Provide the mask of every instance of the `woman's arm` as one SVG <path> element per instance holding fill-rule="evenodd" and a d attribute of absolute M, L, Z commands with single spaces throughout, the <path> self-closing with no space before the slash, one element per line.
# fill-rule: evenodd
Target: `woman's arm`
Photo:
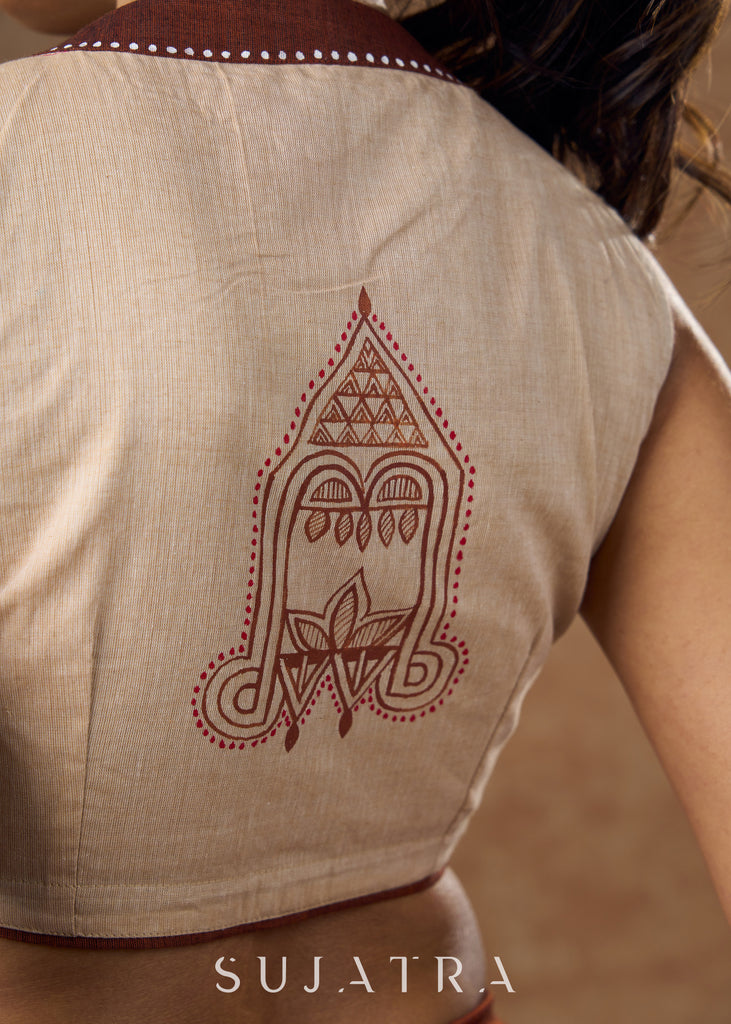
<path fill-rule="evenodd" d="M 708 864 L 727 917 L 731 920 L 731 375 L 713 349 L 688 322 L 678 321 L 674 359 L 630 485 L 607 537 L 593 560 L 582 613 L 621 679 L 673 785 L 685 807 Z"/>
<path fill-rule="evenodd" d="M 30 28 L 42 32 L 63 34 L 75 32 L 84 25 L 94 20 L 115 7 L 115 0 L 0 0 L 0 9 Z"/>

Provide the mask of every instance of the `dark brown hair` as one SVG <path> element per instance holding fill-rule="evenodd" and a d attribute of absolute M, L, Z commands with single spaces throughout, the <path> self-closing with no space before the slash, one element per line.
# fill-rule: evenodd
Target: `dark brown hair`
<path fill-rule="evenodd" d="M 457 75 L 554 156 L 580 171 L 587 183 L 622 215 L 638 236 L 648 237 L 659 220 L 667 199 L 675 167 L 731 202 L 731 177 L 719 165 L 717 140 L 709 122 L 685 102 L 688 76 L 713 37 L 725 12 L 725 0 L 480 0 L 449 0 L 434 9 L 404 20 L 404 26 Z M 700 144 L 691 148 L 678 141 L 683 120 L 693 130 Z"/>

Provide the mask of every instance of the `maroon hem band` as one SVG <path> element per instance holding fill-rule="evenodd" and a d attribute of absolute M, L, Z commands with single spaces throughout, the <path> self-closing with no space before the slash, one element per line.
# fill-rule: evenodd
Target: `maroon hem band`
<path fill-rule="evenodd" d="M 126 937 L 75 936 L 38 933 L 0 927 L 0 937 L 33 944 L 103 950 L 108 949 L 149 949 L 191 945 L 208 942 L 238 934 L 297 923 L 329 913 L 417 893 L 429 888 L 438 882 L 446 869 L 442 869 L 416 882 L 397 887 L 344 900 L 281 916 L 211 931 L 173 935 Z"/>
<path fill-rule="evenodd" d="M 49 54 L 82 51 L 87 53 L 110 52 L 227 64 L 356 66 L 413 72 L 453 82 L 458 81 L 444 65 L 434 59 L 402 26 L 380 11 L 353 0 L 302 0 L 295 6 L 271 0 L 256 0 L 254 4 L 241 0 L 180 0 L 173 4 L 163 0 L 136 0 L 95 20 L 62 43 L 43 52 Z"/>

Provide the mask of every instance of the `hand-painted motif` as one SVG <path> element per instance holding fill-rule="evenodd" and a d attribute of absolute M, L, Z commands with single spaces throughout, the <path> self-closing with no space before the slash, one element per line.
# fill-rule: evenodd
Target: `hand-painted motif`
<path fill-rule="evenodd" d="M 337 715 L 339 736 L 345 737 L 353 725 L 354 712 L 367 707 L 389 721 L 412 722 L 437 709 L 465 669 L 467 650 L 449 630 L 454 615 L 470 507 L 460 519 L 465 490 L 471 503 L 474 471 L 443 414 L 417 374 L 413 382 L 395 355 L 400 347 L 371 312 L 371 299 L 362 288 L 358 308 L 340 342 L 318 389 L 313 381 L 295 413 L 300 422 L 296 440 L 285 434 L 286 454 L 277 448 L 278 464 L 267 459 L 256 484 L 251 565 L 244 643 L 213 660 L 202 674 L 192 702 L 196 724 L 210 742 L 231 750 L 266 743 L 284 728 L 284 748 L 291 751 L 310 715 L 326 713 L 317 700 L 329 694 Z"/>

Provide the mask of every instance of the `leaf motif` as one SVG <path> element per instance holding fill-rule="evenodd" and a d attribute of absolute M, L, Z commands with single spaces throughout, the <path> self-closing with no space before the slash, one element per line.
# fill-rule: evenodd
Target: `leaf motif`
<path fill-rule="evenodd" d="M 400 613 L 373 618 L 355 631 L 351 647 L 377 647 L 393 636 L 400 628 L 405 618 L 405 614 Z"/>
<path fill-rule="evenodd" d="M 350 708 L 346 708 L 342 714 L 339 721 L 339 732 L 341 737 L 345 737 L 352 726 L 353 718 L 352 711 Z"/>
<path fill-rule="evenodd" d="M 378 532 L 381 540 L 385 547 L 389 546 L 394 535 L 395 531 L 395 519 L 392 510 L 388 509 L 380 513 L 378 524 Z"/>
<path fill-rule="evenodd" d="M 352 634 L 358 611 L 358 598 L 355 585 L 350 585 L 337 603 L 331 615 L 329 626 L 332 649 L 341 650 L 348 646 L 348 642 Z"/>
<path fill-rule="evenodd" d="M 306 522 L 304 528 L 307 539 L 313 543 L 326 533 L 328 532 L 330 525 L 330 517 L 328 512 L 324 510 L 316 510 L 311 513 Z"/>
<path fill-rule="evenodd" d="M 294 628 L 304 650 L 307 651 L 319 650 L 320 651 L 327 650 L 329 646 L 327 634 L 320 626 L 306 619 L 296 616 L 292 616 L 293 620 Z"/>
<path fill-rule="evenodd" d="M 351 512 L 343 512 L 337 518 L 334 531 L 335 539 L 340 546 L 344 545 L 353 533 L 353 518 Z"/>
<path fill-rule="evenodd" d="M 412 540 L 417 531 L 419 523 L 418 511 L 414 508 L 408 508 L 401 516 L 399 522 L 399 532 L 404 542 L 407 544 Z"/>
<path fill-rule="evenodd" d="M 288 753 L 293 748 L 299 737 L 299 726 L 295 721 L 289 728 L 285 737 L 285 748 Z"/>
<path fill-rule="evenodd" d="M 370 514 L 365 510 L 359 518 L 356 530 L 356 538 L 359 549 L 363 553 L 369 542 L 372 531 L 372 526 Z"/>
<path fill-rule="evenodd" d="M 358 304 L 359 312 L 364 316 L 368 316 L 371 311 L 371 301 L 364 286 L 363 286 L 359 295 Z"/>

